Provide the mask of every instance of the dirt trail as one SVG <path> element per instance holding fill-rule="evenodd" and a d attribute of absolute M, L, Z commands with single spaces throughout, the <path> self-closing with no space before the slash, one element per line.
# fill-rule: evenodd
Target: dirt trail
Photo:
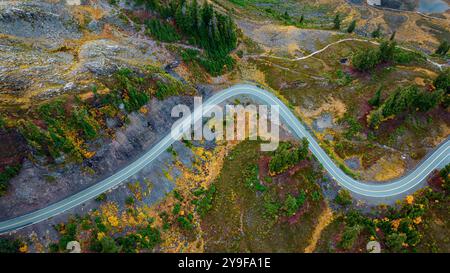
<path fill-rule="evenodd" d="M 345 38 L 329 44 L 321 49 L 314 52 L 306 56 L 299 57 L 295 58 L 291 58 L 276 56 L 269 55 L 265 53 L 258 55 L 261 57 L 265 57 L 277 59 L 280 59 L 288 61 L 298 61 L 308 59 L 315 56 L 316 55 L 321 53 L 329 48 L 333 46 L 341 43 L 350 41 L 365 42 L 370 43 L 376 45 L 380 45 L 380 43 L 378 42 L 364 39 L 356 38 Z M 441 70 L 447 65 L 437 63 L 428 58 L 427 57 L 427 61 L 431 64 L 435 66 L 440 70 Z M 407 51 L 414 52 L 414 50 L 405 47 L 399 46 L 397 47 Z"/>
<path fill-rule="evenodd" d="M 327 204 L 326 207 L 322 214 L 321 214 L 319 218 L 318 223 L 315 228 L 311 237 L 311 240 L 309 244 L 304 250 L 305 253 L 313 253 L 315 250 L 319 239 L 320 239 L 322 231 L 332 222 L 333 218 L 333 213 L 329 206 Z"/>

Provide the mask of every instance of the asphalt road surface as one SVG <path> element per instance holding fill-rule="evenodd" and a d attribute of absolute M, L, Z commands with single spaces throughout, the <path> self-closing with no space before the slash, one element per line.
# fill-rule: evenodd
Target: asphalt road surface
<path fill-rule="evenodd" d="M 278 99 L 275 95 L 256 86 L 247 84 L 240 84 L 221 91 L 209 98 L 203 105 L 203 113 L 208 112 L 214 106 L 234 97 L 241 96 L 251 97 L 268 105 L 279 105 L 280 117 L 296 136 L 300 138 L 306 137 L 310 144 L 310 149 L 329 174 L 336 180 L 339 185 L 355 194 L 372 198 L 382 198 L 399 196 L 418 186 L 434 169 L 441 168 L 450 162 L 450 142 L 448 138 L 430 155 L 411 172 L 399 179 L 384 183 L 366 182 L 358 181 L 347 175 L 335 164 L 321 147 L 316 140 L 285 104 Z M 202 117 L 198 107 L 192 114 L 194 118 L 186 117 L 178 125 L 175 136 L 169 132 L 163 139 L 137 160 L 104 180 L 63 200 L 31 213 L 1 222 L 0 223 L 0 233 L 4 233 L 37 223 L 62 213 L 83 203 L 115 187 L 137 173 L 169 148 L 173 142 L 178 141 L 183 131 L 192 121 Z"/>

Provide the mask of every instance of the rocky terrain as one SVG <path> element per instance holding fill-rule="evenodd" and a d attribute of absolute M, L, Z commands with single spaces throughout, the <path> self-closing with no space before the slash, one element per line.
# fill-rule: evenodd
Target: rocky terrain
<path fill-rule="evenodd" d="M 349 64 L 355 52 L 376 48 L 375 43 L 365 41 L 379 25 L 385 39 L 395 32 L 397 41 L 402 47 L 417 50 L 423 54 L 432 54 L 442 40 L 450 38 L 450 13 L 424 15 L 413 11 L 417 1 L 389 1 L 393 8 L 412 10 L 408 12 L 366 6 L 359 1 L 334 0 L 296 1 L 254 1 L 244 6 L 238 1 L 210 1 L 222 12 L 231 12 L 238 28 L 238 43 L 228 56 L 235 66 L 214 77 L 189 50 L 205 53 L 185 37 L 173 42 L 164 42 L 149 34 L 144 21 L 155 16 L 154 11 L 135 8 L 127 1 L 87 0 L 41 0 L 37 1 L 0 1 L 0 173 L 10 166 L 20 166 L 18 173 L 9 180 L 7 191 L 0 198 L 0 221 L 42 208 L 90 186 L 127 165 L 165 136 L 175 120 L 170 113 L 173 106 L 183 104 L 192 107 L 194 94 L 207 98 L 216 91 L 232 84 L 248 81 L 261 85 L 279 95 L 311 130 L 336 163 L 358 179 L 381 182 L 403 176 L 450 134 L 450 112 L 444 106 L 413 116 L 400 114 L 398 118 L 390 118 L 376 131 L 368 127 L 367 116 L 372 107 L 368 103 L 379 86 L 383 87 L 383 96 L 387 97 L 397 87 L 415 84 L 431 92 L 434 80 L 449 61 L 446 56 L 426 55 L 425 60 L 400 64 L 386 63 L 377 66 L 371 73 L 357 71 Z M 92 200 L 53 218 L 13 233 L 28 240 L 31 252 L 50 251 L 50 246 L 64 234 L 56 226 L 84 216 L 109 217 L 103 208 L 115 203 L 117 215 L 136 214 L 145 210 L 148 223 L 156 225 L 166 232 L 165 244 L 157 251 L 197 251 L 203 249 L 201 234 L 193 234 L 193 228 L 184 230 L 191 220 L 200 229 L 199 206 L 212 205 L 197 202 L 212 202 L 212 197 L 201 199 L 223 170 L 224 162 L 241 178 L 248 175 L 229 153 L 235 143 L 224 145 L 206 142 L 183 143 L 179 141 L 143 170 L 97 200 Z M 82 109 L 93 119 L 98 118 L 99 135 L 83 142 L 79 137 L 74 140 L 85 156 L 77 161 L 68 152 L 58 156 L 40 151 L 32 140 L 26 138 L 22 126 L 26 121 L 40 130 L 46 130 L 51 124 L 39 113 L 40 107 L 64 98 L 64 113 L 73 114 Z M 312 169 L 320 175 L 320 180 L 300 165 L 274 179 L 276 185 L 283 189 L 285 178 L 296 183 L 307 179 L 319 194 L 320 206 L 308 223 L 316 244 L 322 229 L 316 219 L 323 210 L 324 217 L 340 210 L 342 205 L 327 203 L 337 197 L 341 189 L 315 162 Z M 149 100 L 130 111 L 123 102 L 129 98 L 129 89 L 115 110 L 106 103 L 120 76 L 125 77 L 126 90 L 133 80 L 149 94 Z M 155 85 L 165 80 L 174 81 L 186 91 L 159 98 L 156 88 L 145 85 L 144 79 Z M 242 227 L 236 231 L 242 235 L 244 217 L 242 213 L 228 215 Z M 229 186 L 230 207 L 236 206 L 234 180 Z M 367 212 L 372 208 L 361 201 L 352 203 L 351 207 Z M 335 13 L 342 15 L 342 29 L 332 29 Z M 212 223 L 222 225 L 222 208 L 219 204 Z M 130 231 L 111 225 L 111 236 L 123 235 Z M 347 33 L 345 29 L 352 20 L 358 20 L 355 33 Z M 167 229 L 163 212 L 172 214 L 172 226 Z M 78 128 L 67 133 L 68 137 L 86 134 Z M 284 127 L 281 140 L 292 140 L 290 133 Z M 134 190 L 134 182 L 147 193 L 143 197 Z M 130 71 L 140 76 L 135 80 L 122 75 Z M 91 230 L 87 228 L 79 234 L 82 241 Z M 306 234 L 301 243 L 302 247 L 311 239 Z M 252 197 L 262 195 L 246 189 Z M 129 227 L 128 217 L 120 224 Z M 301 218 L 296 228 L 304 229 Z M 262 209 L 261 203 L 254 203 L 255 208 Z M 266 166 L 271 155 L 264 156 Z M 96 240 L 105 235 L 95 234 Z M 218 235 L 213 227 L 209 232 Z M 441 66 L 433 65 L 427 58 Z M 268 175 L 265 183 L 272 181 Z"/>
<path fill-rule="evenodd" d="M 132 22 L 123 17 L 117 9 L 107 5 L 102 1 L 94 1 L 87 6 L 68 6 L 63 1 L 56 3 L 49 3 L 45 1 L 33 1 L 27 2 L 5 1 L 0 4 L 0 25 L 1 33 L 0 45 L 1 49 L 0 54 L 0 105 L 3 109 L 14 108 L 20 108 L 27 109 L 30 105 L 46 99 L 67 93 L 74 94 L 87 91 L 103 77 L 108 77 L 120 67 L 138 67 L 146 64 L 157 63 L 162 66 L 171 62 L 173 58 L 164 47 L 157 46 L 155 42 L 142 36 L 137 31 L 133 29 Z"/>
<path fill-rule="evenodd" d="M 66 2 L 30 1 L 7 1 L 0 4 L 0 108 L 2 112 L 18 118 L 24 118 L 34 106 L 53 98 L 66 94 L 71 95 L 89 96 L 93 87 L 100 85 L 122 67 L 140 68 L 145 65 L 155 65 L 163 68 L 174 60 L 175 56 L 157 43 L 133 29 L 132 22 L 119 17 L 119 11 L 102 1 L 92 1 L 81 6 L 72 1 L 70 7 Z M 61 158 L 58 166 L 46 165 L 46 158 L 34 157 L 26 157 L 28 150 L 26 142 L 15 129 L 0 130 L 1 141 L 0 146 L 0 168 L 22 163 L 21 173 L 10 181 L 11 186 L 6 195 L 0 199 L 0 219 L 5 219 L 32 211 L 59 200 L 93 184 L 101 178 L 113 173 L 118 169 L 126 165 L 168 132 L 174 120 L 170 116 L 171 106 L 181 103 L 190 104 L 192 99 L 180 97 L 163 102 L 154 100 L 146 107 L 150 110 L 145 114 L 136 113 L 129 116 L 130 123 L 125 129 L 121 129 L 121 124 L 112 119 L 107 123 L 108 128 L 116 132 L 114 140 L 103 138 L 88 144 L 96 150 L 96 155 L 80 164 L 68 162 Z M 159 198 L 165 193 L 161 192 Z"/>

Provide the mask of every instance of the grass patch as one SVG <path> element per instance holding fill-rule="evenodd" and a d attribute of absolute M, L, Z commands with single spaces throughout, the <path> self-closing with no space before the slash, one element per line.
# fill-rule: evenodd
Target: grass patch
<path fill-rule="evenodd" d="M 261 156 L 271 154 L 260 152 L 259 142 L 251 141 L 244 141 L 236 146 L 226 159 L 221 173 L 214 184 L 216 189 L 212 202 L 212 206 L 202 219 L 202 229 L 205 233 L 206 243 L 206 251 L 235 252 L 299 252 L 307 246 L 315 226 L 315 222 L 323 208 L 322 198 L 319 186 L 315 183 L 320 175 L 314 168 L 310 167 L 300 171 L 290 178 L 271 177 L 271 183 L 258 181 L 258 161 Z M 263 186 L 264 190 L 258 188 L 257 184 Z M 297 216 L 298 220 L 292 220 Z"/>

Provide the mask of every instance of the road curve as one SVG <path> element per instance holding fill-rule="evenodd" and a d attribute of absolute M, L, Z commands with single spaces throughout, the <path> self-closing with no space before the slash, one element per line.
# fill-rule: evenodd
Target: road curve
<path fill-rule="evenodd" d="M 306 137 L 310 144 L 310 149 L 329 174 L 343 187 L 356 194 L 373 198 L 379 198 L 394 197 L 410 190 L 421 183 L 434 169 L 442 167 L 450 162 L 450 139 L 446 139 L 432 154 L 407 175 L 399 179 L 382 184 L 373 182 L 360 182 L 348 176 L 338 167 L 334 163 L 320 146 L 316 140 L 285 104 L 278 99 L 275 95 L 256 86 L 247 84 L 239 84 L 219 92 L 214 95 L 203 104 L 203 113 L 209 112 L 213 106 L 237 96 L 248 96 L 269 105 L 278 105 L 280 110 L 280 117 L 291 130 L 295 136 L 301 138 Z M 164 152 L 177 140 L 182 133 L 183 128 L 202 116 L 199 107 L 192 114 L 181 121 L 175 129 L 178 133 L 174 134 L 168 133 L 164 138 L 141 157 L 126 167 L 100 182 L 65 199 L 34 212 L 5 221 L 0 223 L 0 234 L 18 229 L 40 222 L 64 212 L 79 205 L 117 186 L 138 172 Z"/>

